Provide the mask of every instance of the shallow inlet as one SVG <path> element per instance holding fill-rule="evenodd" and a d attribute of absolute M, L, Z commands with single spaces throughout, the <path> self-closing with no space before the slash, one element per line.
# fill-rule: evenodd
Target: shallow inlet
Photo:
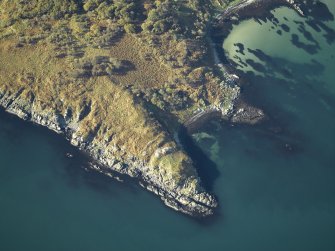
<path fill-rule="evenodd" d="M 218 173 L 212 188 L 218 196 L 221 205 L 218 216 L 211 221 L 200 223 L 166 208 L 156 197 L 132 184 L 117 183 L 109 178 L 91 171 L 86 171 L 82 156 L 58 136 L 42 128 L 25 123 L 7 114 L 0 113 L 0 249 L 7 250 L 223 250 L 231 251 L 259 250 L 334 250 L 335 220 L 335 159 L 335 78 L 333 69 L 335 53 L 334 42 L 328 43 L 325 31 L 317 32 L 302 18 L 285 7 L 273 12 L 280 22 L 276 26 L 270 21 L 259 23 L 253 20 L 246 21 L 235 27 L 223 45 L 229 58 L 239 57 L 247 65 L 241 68 L 250 84 L 242 88 L 251 102 L 262 107 L 270 116 L 276 128 L 265 125 L 257 127 L 221 125 L 216 122 L 211 123 L 192 136 L 198 145 L 213 162 Z M 292 35 L 297 34 L 299 41 L 314 46 L 313 42 L 307 39 L 295 21 L 302 22 L 318 44 L 316 53 L 312 54 L 292 40 Z M 328 8 L 335 16 L 335 7 L 332 0 L 327 0 Z M 334 31 L 335 22 L 323 22 Z M 66 152 L 74 153 L 74 158 L 66 158 Z M 284 30 L 283 23 L 290 27 L 289 31 Z M 241 52 L 241 43 L 244 48 L 244 56 Z M 280 28 L 282 35 L 277 33 Z"/>

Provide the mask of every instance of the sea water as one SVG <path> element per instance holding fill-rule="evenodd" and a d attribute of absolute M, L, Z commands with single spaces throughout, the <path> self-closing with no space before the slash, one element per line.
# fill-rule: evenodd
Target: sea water
<path fill-rule="evenodd" d="M 192 136 L 204 155 L 197 158 L 201 165 L 201 172 L 218 198 L 220 206 L 215 217 L 205 221 L 198 221 L 168 209 L 157 197 L 129 182 L 120 183 L 88 169 L 87 158 L 78 152 L 61 137 L 41 127 L 24 122 L 13 116 L 0 111 L 0 250 L 96 250 L 163 250 L 220 250 L 224 251 L 299 250 L 313 250 L 326 251 L 335 250 L 335 68 L 335 46 L 331 30 L 335 30 L 335 22 L 331 20 L 321 20 L 329 29 L 314 30 L 311 25 L 319 20 L 303 18 L 288 8 L 279 8 L 271 11 L 278 21 L 247 20 L 235 26 L 223 45 L 228 57 L 236 63 L 241 75 L 249 82 L 241 88 L 248 101 L 264 110 L 268 116 L 268 122 L 257 126 L 233 125 L 213 121 Z M 331 0 L 325 2 L 331 13 L 335 16 L 335 3 Z"/>

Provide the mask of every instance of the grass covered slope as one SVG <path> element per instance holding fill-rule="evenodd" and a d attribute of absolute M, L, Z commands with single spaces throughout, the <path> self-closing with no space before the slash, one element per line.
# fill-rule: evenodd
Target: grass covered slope
<path fill-rule="evenodd" d="M 112 170 L 139 178 L 148 189 L 160 195 L 166 204 L 180 211 L 193 215 L 210 215 L 217 204 L 213 197 L 204 191 L 191 159 L 173 137 L 178 127 L 199 110 L 214 109 L 226 114 L 231 110 L 233 101 L 238 94 L 238 88 L 225 85 L 225 75 L 214 64 L 206 32 L 214 9 L 219 5 L 224 6 L 226 2 L 192 1 L 143 1 L 121 0 L 108 1 L 92 0 L 83 1 L 47 0 L 0 0 L 0 104 L 6 109 L 24 119 L 33 121 L 65 135 L 72 143 L 88 153 L 105 167 L 101 171 L 107 173 Z"/>

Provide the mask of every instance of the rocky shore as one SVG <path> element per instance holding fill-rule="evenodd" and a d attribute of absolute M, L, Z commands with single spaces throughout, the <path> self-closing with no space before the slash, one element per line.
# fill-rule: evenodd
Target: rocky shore
<path fill-rule="evenodd" d="M 251 18 L 265 18 L 269 16 L 271 10 L 277 7 L 286 6 L 295 10 L 299 15 L 304 16 L 308 8 L 307 4 L 300 1 L 290 0 L 274 0 L 270 1 L 264 0 L 243 0 L 229 7 L 217 16 L 215 17 L 209 40 L 212 48 L 215 64 L 225 72 L 225 83 L 231 86 L 241 86 L 243 87 L 245 80 L 240 78 L 233 64 L 226 56 L 223 50 L 222 45 L 223 41 L 230 33 L 234 25 L 235 25 L 244 20 Z M 254 125 L 263 121 L 266 117 L 264 111 L 247 103 L 243 97 L 243 91 L 239 94 L 236 98 L 229 111 L 225 113 L 215 107 L 211 107 L 196 114 L 188 120 L 185 124 L 191 131 L 200 126 L 208 119 L 215 117 L 219 117 L 230 123 Z"/>
<path fill-rule="evenodd" d="M 124 174 L 134 178 L 146 189 L 158 195 L 166 205 L 176 210 L 195 217 L 202 217 L 212 215 L 218 205 L 216 198 L 205 190 L 191 160 L 184 153 L 181 145 L 174 141 L 167 133 L 163 132 L 145 142 L 141 154 L 150 156 L 141 158 L 127 149 L 124 145 L 112 145 L 110 138 L 106 139 L 98 134 L 97 130 L 92 130 L 84 138 L 82 130 L 93 108 L 91 102 L 76 113 L 74 107 L 68 107 L 64 110 L 44 106 L 27 86 L 27 91 L 24 87 L 12 90 L 5 88 L 0 88 L 0 105 L 8 112 L 14 114 L 23 119 L 46 127 L 66 137 L 72 144 L 90 155 L 97 163 L 92 167 L 100 172 L 113 177 L 115 173 Z M 264 114 L 261 110 L 251 106 L 242 101 L 239 86 L 239 79 L 230 65 L 223 63 L 225 75 L 222 88 L 230 87 L 230 96 L 229 101 L 214 105 L 209 105 L 204 109 L 198 110 L 183 124 L 191 131 L 212 118 L 221 117 L 233 123 L 241 123 L 256 124 L 264 118 Z M 243 1 L 229 8 L 217 18 L 216 29 L 221 29 L 223 35 L 227 35 L 232 24 L 257 13 L 279 4 L 284 4 L 292 6 L 299 11 L 299 6 L 290 0 L 284 1 Z M 170 166 L 173 170 L 175 165 L 179 165 L 176 173 L 182 176 L 177 178 L 168 172 L 164 165 Z M 155 131 L 156 127 L 148 123 L 147 118 L 142 122 L 146 129 Z M 157 146 L 151 154 L 146 152 L 145 146 L 150 146 L 153 141 Z M 128 96 L 119 90 L 117 86 L 117 94 Z M 143 112 L 135 109 L 135 113 Z M 62 98 L 56 102 L 63 102 Z"/>
<path fill-rule="evenodd" d="M 232 22 L 237 23 L 248 18 L 261 17 L 268 15 L 268 11 L 277 7 L 286 6 L 295 10 L 299 15 L 304 16 L 305 14 L 305 10 L 304 6 L 307 5 L 301 1 L 289 0 L 273 0 L 269 1 L 265 0 L 243 0 L 229 7 L 216 17 L 217 25 L 227 25 L 227 23 Z"/>
<path fill-rule="evenodd" d="M 60 114 L 50 112 L 44 113 L 35 108 L 33 103 L 31 103 L 27 100 L 20 99 L 20 93 L 11 94 L 7 93 L 0 93 L 0 106 L 4 107 L 7 112 L 14 114 L 26 121 L 30 121 L 48 128 L 60 134 L 63 134 L 73 145 L 86 152 L 96 161 L 97 165 L 94 165 L 94 169 L 109 176 L 114 176 L 115 172 L 128 175 L 139 180 L 141 185 L 150 191 L 160 196 L 166 205 L 178 211 L 194 216 L 204 216 L 213 214 L 213 210 L 217 205 L 216 199 L 212 196 L 205 192 L 197 182 L 195 186 L 191 179 L 189 180 L 186 179 L 183 184 L 173 184 L 172 180 L 165 181 L 163 178 L 157 175 L 153 175 L 152 168 L 146 163 L 139 161 L 136 157 L 130 158 L 125 162 L 118 162 L 111 153 L 102 151 L 108 147 L 102 142 L 99 144 L 92 144 L 92 141 L 86 141 L 81 138 L 76 136 L 76 130 L 73 124 L 78 124 L 81 120 L 69 122 Z M 176 151 L 176 149 L 157 149 L 156 154 L 161 155 L 167 154 L 163 151 Z M 95 135 L 90 136 L 95 138 Z"/>

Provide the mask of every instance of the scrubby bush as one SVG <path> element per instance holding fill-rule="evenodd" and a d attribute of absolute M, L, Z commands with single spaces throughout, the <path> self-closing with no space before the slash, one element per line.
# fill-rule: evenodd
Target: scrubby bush
<path fill-rule="evenodd" d="M 132 64 L 125 60 L 120 60 L 116 58 L 104 56 L 95 56 L 97 57 L 81 60 L 76 60 L 73 64 L 75 69 L 74 76 L 81 77 L 98 76 L 102 76 L 118 74 L 123 74 L 132 69 Z"/>
<path fill-rule="evenodd" d="M 119 26 L 113 25 L 108 26 L 108 27 L 97 24 L 93 24 L 90 28 L 89 32 L 85 34 L 85 37 L 84 37 L 88 44 L 95 48 L 105 48 L 110 46 L 116 42 L 117 42 L 119 38 L 121 38 L 123 31 Z"/>
<path fill-rule="evenodd" d="M 147 91 L 144 93 L 145 97 L 148 101 L 162 110 L 169 111 L 175 110 L 176 111 L 184 109 L 192 104 L 192 102 L 187 93 L 184 91 L 169 87 L 170 86 L 165 86 L 164 88 Z"/>
<path fill-rule="evenodd" d="M 90 27 L 89 21 L 87 17 L 82 15 L 76 15 L 72 17 L 70 22 L 70 26 L 73 32 L 77 34 L 83 34 L 89 31 Z"/>
<path fill-rule="evenodd" d="M 175 3 L 171 1 L 169 2 L 167 1 L 152 9 L 148 12 L 148 15 L 146 20 L 142 25 L 142 29 L 146 31 L 151 32 L 155 34 L 161 34 L 168 31 L 168 30 L 172 29 L 176 31 L 179 31 L 180 29 L 176 15 L 177 15 L 176 11 L 177 7 L 176 3 Z"/>
<path fill-rule="evenodd" d="M 101 19 L 106 19 L 106 18 L 118 20 L 120 24 L 127 24 L 136 22 L 141 14 L 138 10 L 140 9 L 140 1 L 130 0 L 85 0 L 83 5 L 83 9 L 87 12 L 91 12 L 93 14 L 97 16 Z"/>
<path fill-rule="evenodd" d="M 98 8 L 98 6 L 104 1 L 102 0 L 86 0 L 83 6 L 83 9 L 86 11 L 91 11 L 97 8 Z"/>
<path fill-rule="evenodd" d="M 126 32 L 132 34 L 132 33 L 136 33 L 137 31 L 137 29 L 135 25 L 133 24 L 125 24 L 124 28 Z"/>
<path fill-rule="evenodd" d="M 29 19 L 35 17 L 39 17 L 46 14 L 56 19 L 64 17 L 67 14 L 72 14 L 78 12 L 79 8 L 78 1 L 74 0 L 14 0 L 9 1 L 0 1 L 0 9 L 6 10 L 7 14 L 10 18 L 14 20 L 23 19 Z"/>

